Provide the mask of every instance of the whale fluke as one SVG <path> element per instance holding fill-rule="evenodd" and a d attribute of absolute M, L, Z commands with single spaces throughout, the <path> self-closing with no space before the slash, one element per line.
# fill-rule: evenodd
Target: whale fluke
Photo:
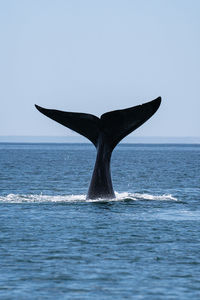
<path fill-rule="evenodd" d="M 115 198 L 110 172 L 110 161 L 112 152 L 115 147 L 122 139 L 140 126 L 145 122 L 156 112 L 160 105 L 161 101 L 161 97 L 159 97 L 154 100 L 144 104 L 125 109 L 112 111 L 105 113 L 99 118 L 93 115 L 85 113 L 67 112 L 52 109 L 48 109 L 35 105 L 38 110 L 45 115 L 63 125 L 73 130 L 89 139 L 94 144 L 97 149 L 97 156 L 92 178 L 88 192 L 87 198 L 91 199 L 102 198 Z"/>
<path fill-rule="evenodd" d="M 109 142 L 112 149 L 114 149 L 117 144 L 126 136 L 139 127 L 145 122 L 156 112 L 160 105 L 161 101 L 161 97 L 158 98 L 150 102 L 140 105 L 125 109 L 112 111 L 106 113 L 101 116 L 101 120 L 103 125 L 103 128 L 106 134 L 109 138 Z"/>
<path fill-rule="evenodd" d="M 99 129 L 99 118 L 93 115 L 84 113 L 67 112 L 51 109 L 46 109 L 41 107 L 37 105 L 34 106 L 42 113 L 50 118 L 80 134 L 84 136 L 90 140 L 95 146 L 97 145 Z"/>

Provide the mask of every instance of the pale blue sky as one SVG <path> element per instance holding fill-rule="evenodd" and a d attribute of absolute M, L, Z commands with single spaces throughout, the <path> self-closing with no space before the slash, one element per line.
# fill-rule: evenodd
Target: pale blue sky
<path fill-rule="evenodd" d="M 163 102 L 156 115 L 134 133 L 137 136 L 200 136 L 200 1 L 196 0 L 120 0 L 53 0 L 0 0 L 0 37 L 1 41 L 0 54 L 0 99 L 1 103 L 0 116 L 0 135 L 39 135 L 60 136 L 73 133 L 64 127 L 46 118 L 34 108 L 34 103 L 49 108 L 54 108 L 62 110 L 86 112 L 99 116 L 106 111 L 125 108 L 149 101 L 161 95 Z"/>

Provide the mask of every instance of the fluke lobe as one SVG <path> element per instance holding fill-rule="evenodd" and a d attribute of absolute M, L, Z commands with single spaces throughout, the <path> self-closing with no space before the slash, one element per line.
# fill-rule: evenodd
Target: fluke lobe
<path fill-rule="evenodd" d="M 89 139 L 93 143 L 96 148 L 97 152 L 96 160 L 91 181 L 87 195 L 87 199 L 99 199 L 97 198 L 110 199 L 115 198 L 111 177 L 110 166 L 111 155 L 114 148 L 122 139 L 140 126 L 145 122 L 156 112 L 160 105 L 161 101 L 161 97 L 159 97 L 154 100 L 141 105 L 125 109 L 108 112 L 104 114 L 99 118 L 93 115 L 84 113 L 68 112 L 50 109 L 46 109 L 39 106 L 35 105 L 38 110 L 45 115 L 63 125 L 75 131 Z"/>

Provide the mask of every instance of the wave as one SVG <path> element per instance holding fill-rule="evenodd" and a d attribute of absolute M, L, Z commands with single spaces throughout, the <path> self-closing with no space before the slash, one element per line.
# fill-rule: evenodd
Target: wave
<path fill-rule="evenodd" d="M 30 194 L 25 195 L 17 194 L 9 194 L 5 196 L 0 196 L 0 202 L 7 203 L 48 203 L 46 202 L 53 203 L 78 202 L 108 202 L 125 201 L 129 200 L 136 201 L 148 200 L 157 201 L 178 201 L 178 199 L 174 197 L 170 194 L 158 195 L 154 195 L 143 193 L 133 193 L 123 192 L 121 193 L 115 192 L 116 198 L 112 199 L 103 199 L 89 200 L 91 199 L 86 200 L 86 195 L 80 194 L 82 195 L 56 195 L 50 196 L 52 195 L 34 194 Z"/>

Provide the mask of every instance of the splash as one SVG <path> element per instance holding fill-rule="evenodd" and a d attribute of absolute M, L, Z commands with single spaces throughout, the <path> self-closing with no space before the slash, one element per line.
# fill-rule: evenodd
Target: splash
<path fill-rule="evenodd" d="M 13 194 L 9 194 L 5 196 L 0 196 L 0 202 L 9 203 L 61 203 L 70 202 L 68 203 L 75 202 L 104 202 L 129 201 L 140 201 L 144 200 L 157 201 L 178 201 L 178 199 L 169 194 L 159 195 L 154 195 L 143 193 L 142 194 L 138 193 L 131 193 L 125 192 L 121 193 L 115 192 L 116 198 L 112 199 L 106 199 L 86 200 L 86 195 L 81 194 L 79 195 L 63 195 L 65 196 L 56 195 L 50 196 L 52 195 L 32 194 L 28 195 Z"/>
<path fill-rule="evenodd" d="M 116 199 L 123 200 L 128 200 L 126 199 L 135 200 L 150 200 L 167 201 L 171 200 L 174 201 L 178 201 L 178 199 L 174 197 L 170 194 L 158 195 L 154 195 L 143 193 L 142 194 L 138 193 L 130 193 L 126 192 L 122 193 L 117 193 L 116 191 Z"/>

